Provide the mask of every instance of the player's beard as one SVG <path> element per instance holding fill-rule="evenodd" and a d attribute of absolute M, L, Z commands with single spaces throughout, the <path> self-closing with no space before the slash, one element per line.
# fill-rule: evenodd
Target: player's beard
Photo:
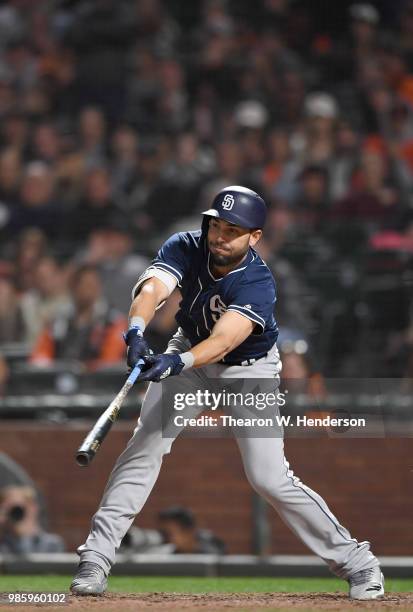
<path fill-rule="evenodd" d="M 210 259 L 213 265 L 217 267 L 221 267 L 236 266 L 242 261 L 246 254 L 246 252 L 239 252 L 235 254 L 234 253 L 222 254 L 213 253 L 210 248 Z M 214 244 L 209 246 L 215 246 Z"/>
<path fill-rule="evenodd" d="M 220 267 L 224 267 L 232 265 L 240 260 L 239 256 L 234 257 L 236 256 L 227 255 L 229 256 L 223 255 L 214 255 L 211 251 L 210 255 L 211 261 L 214 266 Z"/>

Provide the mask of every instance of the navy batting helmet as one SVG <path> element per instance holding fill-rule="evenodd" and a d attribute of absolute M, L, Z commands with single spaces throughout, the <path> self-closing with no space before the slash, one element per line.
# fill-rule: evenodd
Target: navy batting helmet
<path fill-rule="evenodd" d="M 263 227 L 265 223 L 267 210 L 264 200 L 255 192 L 247 188 L 240 186 L 229 186 L 220 191 L 213 201 L 212 208 L 202 213 L 204 215 L 217 218 L 222 219 L 236 225 L 249 229 L 258 229 Z M 205 221 L 202 229 L 206 227 Z"/>

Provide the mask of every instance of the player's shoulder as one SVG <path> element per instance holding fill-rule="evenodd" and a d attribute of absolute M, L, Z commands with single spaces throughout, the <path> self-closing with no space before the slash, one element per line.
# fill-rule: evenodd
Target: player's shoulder
<path fill-rule="evenodd" d="M 265 262 L 254 249 L 250 249 L 251 258 L 248 264 L 243 271 L 243 280 L 248 283 L 261 282 L 266 281 L 269 283 L 274 283 L 273 275 L 271 271 Z"/>
<path fill-rule="evenodd" d="M 166 240 L 165 244 L 169 247 L 174 247 L 188 249 L 198 249 L 201 243 L 202 234 L 201 230 L 192 231 L 178 232 L 172 235 Z"/>
<path fill-rule="evenodd" d="M 224 294 L 228 294 L 232 300 L 235 294 L 243 293 L 254 294 L 254 293 L 263 294 L 263 288 L 265 294 L 271 293 L 275 293 L 275 282 L 272 273 L 266 264 L 254 250 L 250 249 L 247 261 L 236 269 L 226 275 L 222 288 Z"/>

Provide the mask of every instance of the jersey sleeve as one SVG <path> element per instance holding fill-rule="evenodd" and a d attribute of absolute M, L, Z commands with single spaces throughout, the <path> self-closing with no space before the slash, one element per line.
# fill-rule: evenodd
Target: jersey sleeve
<path fill-rule="evenodd" d="M 152 263 L 151 267 L 162 270 L 174 276 L 174 277 L 180 287 L 184 275 L 188 268 L 190 255 L 190 244 L 184 233 L 177 233 L 170 237 L 162 246 Z"/>
<path fill-rule="evenodd" d="M 171 293 L 177 284 L 180 287 L 184 275 L 188 267 L 190 259 L 190 244 L 185 234 L 178 233 L 171 236 L 162 246 L 149 267 L 139 278 L 132 291 L 132 300 L 138 293 L 143 283 L 149 278 L 156 276 L 166 284 L 170 293 Z"/>
<path fill-rule="evenodd" d="M 249 319 L 256 324 L 253 334 L 259 335 L 263 333 L 266 327 L 272 320 L 276 298 L 275 283 L 267 268 L 267 273 L 259 274 L 259 277 L 251 278 L 251 275 L 244 277 L 240 283 L 234 283 L 229 294 L 229 304 L 226 311 L 235 311 Z"/>
<path fill-rule="evenodd" d="M 176 278 L 172 275 L 160 269 L 155 268 L 151 266 L 145 270 L 145 271 L 138 279 L 137 283 L 133 286 L 131 296 L 132 301 L 136 297 L 145 281 L 151 278 L 157 278 L 162 281 L 168 290 L 168 296 L 170 296 L 177 285 L 178 284 Z M 161 307 L 164 302 L 159 305 L 157 309 Z"/>

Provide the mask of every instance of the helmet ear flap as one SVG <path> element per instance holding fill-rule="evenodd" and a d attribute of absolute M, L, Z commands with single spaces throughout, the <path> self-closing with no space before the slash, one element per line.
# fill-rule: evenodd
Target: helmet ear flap
<path fill-rule="evenodd" d="M 204 215 L 203 218 L 201 228 L 202 234 L 205 235 L 208 233 L 210 219 L 211 217 Z"/>

